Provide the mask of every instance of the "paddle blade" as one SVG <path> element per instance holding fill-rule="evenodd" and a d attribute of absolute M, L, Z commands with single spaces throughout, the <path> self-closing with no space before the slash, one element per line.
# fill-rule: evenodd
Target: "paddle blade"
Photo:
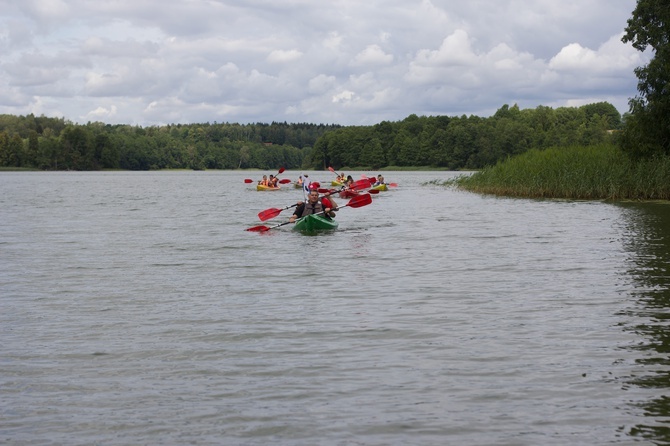
<path fill-rule="evenodd" d="M 255 232 L 264 232 L 269 230 L 270 228 L 266 226 L 262 225 L 258 225 L 260 226 L 256 226 L 249 228 L 247 228 L 246 231 Z"/>
<path fill-rule="evenodd" d="M 356 208 L 368 205 L 372 202 L 371 195 L 369 194 L 362 194 L 364 195 L 360 195 L 353 198 L 348 202 L 346 206 L 348 206 Z"/>
<path fill-rule="evenodd" d="M 258 213 L 258 216 L 261 221 L 265 221 L 273 218 L 277 216 L 281 213 L 282 209 L 275 208 L 271 208 L 266 210 L 265 210 Z"/>
<path fill-rule="evenodd" d="M 337 190 L 333 189 L 328 189 L 321 188 L 317 189 L 319 193 L 323 194 L 327 193 L 332 194 L 338 192 Z"/>
<path fill-rule="evenodd" d="M 356 190 L 360 190 L 369 188 L 371 184 L 370 183 L 368 179 L 360 179 L 362 180 L 355 181 L 350 188 L 351 189 Z"/>
<path fill-rule="evenodd" d="M 291 183 L 291 180 L 289 179 L 283 179 L 279 180 L 279 183 L 282 184 L 286 184 Z"/>
<path fill-rule="evenodd" d="M 248 184 L 251 183 L 253 183 L 253 180 L 251 179 L 244 179 L 244 182 Z"/>
<path fill-rule="evenodd" d="M 374 195 L 379 194 L 380 191 L 376 189 L 372 189 L 368 191 L 369 194 L 373 194 Z"/>
<path fill-rule="evenodd" d="M 278 172 L 278 174 L 282 174 L 285 170 L 285 168 L 283 167 L 281 167 Z"/>
<path fill-rule="evenodd" d="M 398 184 L 396 183 L 387 183 L 387 186 L 390 187 L 398 187 Z"/>
<path fill-rule="evenodd" d="M 336 173 L 333 167 L 331 165 L 330 167 L 329 165 L 328 170 L 334 173 Z"/>

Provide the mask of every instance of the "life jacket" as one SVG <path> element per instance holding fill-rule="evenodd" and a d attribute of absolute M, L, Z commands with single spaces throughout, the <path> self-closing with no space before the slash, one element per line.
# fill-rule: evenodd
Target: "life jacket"
<path fill-rule="evenodd" d="M 312 214 L 322 213 L 324 210 L 324 208 L 321 202 L 321 200 L 313 205 L 309 202 L 305 202 L 304 205 L 302 213 L 299 217 L 303 217 L 307 215 Z"/>
<path fill-rule="evenodd" d="M 265 186 L 269 186 L 269 182 L 268 179 L 264 179 L 260 181 L 259 180 L 259 185 Z"/>

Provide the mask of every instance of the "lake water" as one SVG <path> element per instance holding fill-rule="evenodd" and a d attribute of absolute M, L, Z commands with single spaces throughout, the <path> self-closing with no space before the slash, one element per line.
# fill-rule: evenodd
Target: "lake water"
<path fill-rule="evenodd" d="M 531 445 L 670 444 L 669 410 L 670 205 L 661 203 L 614 203 L 512 199 L 483 196 L 434 185 L 458 174 L 451 172 L 384 172 L 385 179 L 399 186 L 375 196 L 368 207 L 340 209 L 336 231 L 309 236 L 292 231 L 289 224 L 263 233 L 245 231 L 249 226 L 281 224 L 291 215 L 292 208 L 270 222 L 261 223 L 256 214 L 265 209 L 287 207 L 303 197 L 298 189 L 259 193 L 243 179 L 258 179 L 263 172 L 118 172 L 0 173 L 0 443 L 14 445 L 185 445 Z M 329 183 L 333 173 L 309 172 L 311 179 Z M 287 171 L 280 177 L 294 179 L 300 173 Z M 347 172 L 358 178 L 375 172 Z"/>

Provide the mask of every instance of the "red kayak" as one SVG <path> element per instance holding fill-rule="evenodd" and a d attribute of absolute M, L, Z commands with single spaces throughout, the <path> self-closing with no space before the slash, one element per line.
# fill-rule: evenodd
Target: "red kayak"
<path fill-rule="evenodd" d="M 339 192 L 339 197 L 345 199 L 351 198 L 356 196 L 359 195 L 359 192 L 354 190 L 348 189 Z"/>

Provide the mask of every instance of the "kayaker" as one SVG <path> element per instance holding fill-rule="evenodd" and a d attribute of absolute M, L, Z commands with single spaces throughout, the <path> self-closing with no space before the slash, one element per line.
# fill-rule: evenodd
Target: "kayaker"
<path fill-rule="evenodd" d="M 374 185 L 376 186 L 378 185 L 385 184 L 383 176 L 380 173 L 377 177 L 377 180 Z"/>
<path fill-rule="evenodd" d="M 326 218 L 334 218 L 336 214 L 334 211 L 338 209 L 334 199 L 328 198 L 327 194 L 320 198 L 318 188 L 314 187 L 310 189 L 309 194 L 307 198 L 307 202 L 299 202 L 294 213 L 289 220 L 292 224 L 294 222 L 299 218 L 311 214 L 323 213 Z"/>
<path fill-rule="evenodd" d="M 261 179 L 258 183 L 258 184 L 263 186 L 267 186 L 269 185 L 267 175 L 263 175 L 262 181 Z"/>
<path fill-rule="evenodd" d="M 278 187 L 278 178 L 271 174 L 269 179 L 268 182 L 269 183 L 268 185 L 272 187 Z"/>

